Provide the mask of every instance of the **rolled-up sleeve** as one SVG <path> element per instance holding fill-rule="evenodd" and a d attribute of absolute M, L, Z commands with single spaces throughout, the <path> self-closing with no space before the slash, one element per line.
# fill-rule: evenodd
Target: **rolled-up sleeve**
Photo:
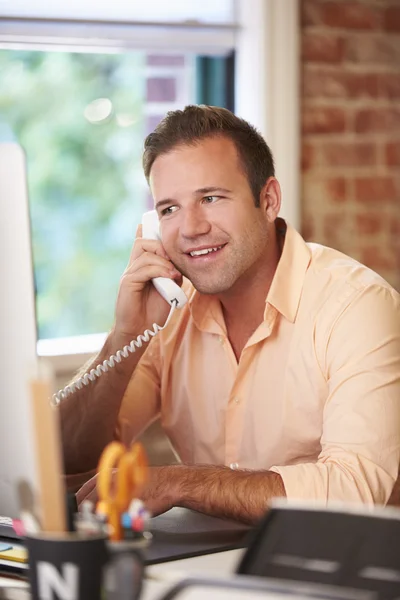
<path fill-rule="evenodd" d="M 328 503 L 332 501 L 359 502 L 370 504 L 384 504 L 388 501 L 398 474 L 400 455 L 400 307 L 399 294 L 386 286 L 372 285 L 360 291 L 355 291 L 350 301 L 340 312 L 334 322 L 324 332 L 324 348 L 316 348 L 316 354 L 328 385 L 329 393 L 323 411 L 323 422 L 320 453 L 316 463 L 276 466 L 270 468 L 282 477 L 288 499 L 298 499 Z"/>

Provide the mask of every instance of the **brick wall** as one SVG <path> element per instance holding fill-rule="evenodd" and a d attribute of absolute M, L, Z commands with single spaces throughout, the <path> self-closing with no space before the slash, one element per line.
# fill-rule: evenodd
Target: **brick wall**
<path fill-rule="evenodd" d="M 400 290 L 400 0 L 302 0 L 302 228 L 305 238 L 337 248 L 373 268 Z"/>

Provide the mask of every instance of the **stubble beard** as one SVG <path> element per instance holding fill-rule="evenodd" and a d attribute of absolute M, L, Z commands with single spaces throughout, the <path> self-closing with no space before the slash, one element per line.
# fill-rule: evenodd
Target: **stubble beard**
<path fill-rule="evenodd" d="M 225 293 L 229 291 L 246 271 L 252 266 L 254 260 L 249 260 L 250 257 L 240 250 L 231 248 L 229 259 L 218 268 L 211 265 L 208 267 L 203 267 L 200 274 L 195 272 L 195 265 L 192 269 L 188 269 L 183 265 L 174 262 L 174 265 L 186 278 L 190 280 L 196 290 L 205 295 L 216 295 Z"/>
<path fill-rule="evenodd" d="M 187 268 L 184 261 L 181 263 L 172 261 L 174 265 L 186 278 L 190 280 L 196 290 L 203 294 L 210 295 L 218 295 L 228 292 L 233 289 L 236 283 L 243 279 L 244 283 L 247 279 L 250 286 L 251 282 L 251 276 L 252 270 L 264 255 L 265 250 L 268 246 L 269 242 L 269 235 L 261 226 L 257 234 L 255 230 L 249 231 L 238 241 L 234 242 L 230 240 L 225 251 L 229 253 L 225 260 L 223 260 L 221 266 L 216 267 L 212 265 L 202 267 L 200 273 L 196 271 L 195 265 L 191 268 Z"/>

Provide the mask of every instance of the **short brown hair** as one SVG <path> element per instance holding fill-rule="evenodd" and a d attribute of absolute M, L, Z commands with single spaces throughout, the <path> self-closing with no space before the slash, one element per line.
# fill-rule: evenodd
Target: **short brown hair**
<path fill-rule="evenodd" d="M 143 158 L 143 169 L 148 182 L 153 163 L 157 157 L 168 152 L 179 145 L 194 145 L 200 140 L 207 137 L 223 136 L 231 139 L 235 144 L 241 164 L 246 175 L 254 197 L 255 205 L 259 207 L 260 199 L 260 193 L 268 178 L 275 175 L 273 156 L 270 149 L 262 136 L 254 127 L 225 108 L 203 105 L 189 105 L 182 110 L 170 111 L 145 140 Z"/>

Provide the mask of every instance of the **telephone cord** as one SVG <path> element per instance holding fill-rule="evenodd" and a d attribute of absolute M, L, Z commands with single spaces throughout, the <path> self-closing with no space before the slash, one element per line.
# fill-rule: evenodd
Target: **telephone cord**
<path fill-rule="evenodd" d="M 136 340 L 133 340 L 121 350 L 118 350 L 117 352 L 78 379 L 57 392 L 53 397 L 53 404 L 57 405 L 63 400 L 76 391 L 81 389 L 85 386 L 99 378 L 103 373 L 107 372 L 123 359 L 136 351 L 136 348 L 141 348 L 144 342 L 149 342 L 151 338 L 155 336 L 161 331 L 167 327 L 178 304 L 177 300 L 173 300 L 167 320 L 163 326 L 153 323 L 153 329 L 148 329 L 142 334 L 138 336 Z"/>

